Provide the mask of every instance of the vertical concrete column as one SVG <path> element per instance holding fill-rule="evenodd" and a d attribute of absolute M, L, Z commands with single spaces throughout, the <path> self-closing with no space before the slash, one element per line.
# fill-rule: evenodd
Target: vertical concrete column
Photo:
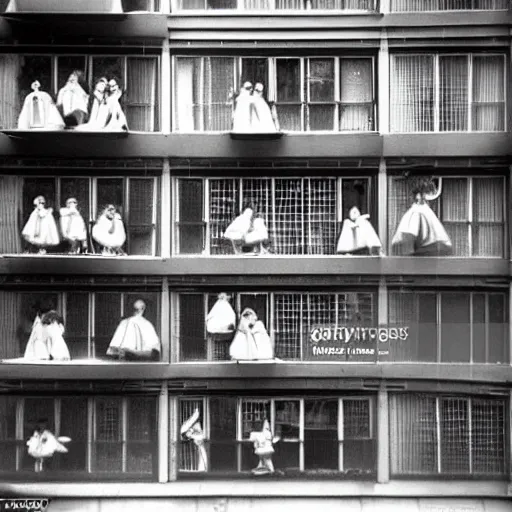
<path fill-rule="evenodd" d="M 389 407 L 388 392 L 384 385 L 378 390 L 377 403 L 377 483 L 389 483 Z"/>
<path fill-rule="evenodd" d="M 169 481 L 173 481 L 177 480 L 178 470 L 178 453 L 179 433 L 177 417 L 178 419 L 178 400 L 177 396 L 169 396 L 168 405 L 169 403 L 169 412 L 168 416 L 169 420 L 169 437 L 168 435 L 169 443 Z"/>
<path fill-rule="evenodd" d="M 388 221 L 387 208 L 388 204 L 387 189 L 387 171 L 385 159 L 381 158 L 379 165 L 377 184 L 378 197 L 377 200 L 378 228 L 378 233 L 382 244 L 382 248 L 385 254 L 389 256 L 388 249 L 389 251 L 388 242 Z"/>
<path fill-rule="evenodd" d="M 158 403 L 158 482 L 163 483 L 168 482 L 169 478 L 169 401 L 167 383 L 166 381 L 162 383 Z"/>
<path fill-rule="evenodd" d="M 162 349 L 161 358 L 162 362 L 169 362 L 171 349 L 170 346 L 171 342 L 170 329 L 170 319 L 171 317 L 168 278 L 164 277 L 162 282 L 161 295 L 161 326 L 160 330 L 161 334 L 161 341 Z"/>
<path fill-rule="evenodd" d="M 164 133 L 170 133 L 171 129 L 171 102 L 172 86 L 171 63 L 169 40 L 167 37 L 164 41 L 162 49 L 161 68 L 161 131 Z"/>
<path fill-rule="evenodd" d="M 161 227 L 160 239 L 161 243 L 161 258 L 170 258 L 171 254 L 171 244 L 173 223 L 172 222 L 172 198 L 171 187 L 172 183 L 169 159 L 164 159 L 161 181 L 160 221 Z"/>
<path fill-rule="evenodd" d="M 387 30 L 384 28 L 381 32 L 380 46 L 378 58 L 378 130 L 381 134 L 385 133 L 389 133 L 389 117 L 390 83 L 390 66 L 388 40 Z"/>

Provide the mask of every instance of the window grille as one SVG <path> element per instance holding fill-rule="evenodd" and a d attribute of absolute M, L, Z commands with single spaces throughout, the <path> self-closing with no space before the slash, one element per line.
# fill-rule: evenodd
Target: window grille
<path fill-rule="evenodd" d="M 305 344 L 309 338 L 310 329 L 316 324 L 337 325 L 374 325 L 377 309 L 375 293 L 369 292 L 315 293 L 272 293 L 238 294 L 227 291 L 232 297 L 231 304 L 236 313 L 240 314 L 244 307 L 252 307 L 266 327 L 275 344 L 275 356 L 279 358 L 301 360 L 304 356 Z M 179 293 L 178 298 L 178 324 L 176 328 L 179 344 L 180 360 L 229 360 L 229 346 L 232 340 L 230 336 L 215 337 L 206 333 L 206 316 L 216 301 L 217 293 L 212 293 L 207 296 L 200 293 Z"/>
<path fill-rule="evenodd" d="M 369 213 L 372 217 L 372 205 L 370 199 L 371 179 L 366 177 L 357 178 L 345 177 L 341 178 L 317 177 L 311 178 L 246 178 L 184 179 L 177 179 L 177 186 L 175 248 L 181 254 L 203 254 L 222 255 L 233 254 L 233 246 L 222 237 L 228 226 L 247 205 L 252 205 L 255 213 L 262 214 L 269 233 L 268 249 L 271 253 L 287 255 L 334 255 L 342 220 L 348 217 L 350 208 L 357 206 L 362 213 Z M 185 211 L 184 204 L 188 204 L 193 213 Z M 241 249 L 249 251 L 249 247 Z"/>
<path fill-rule="evenodd" d="M 504 10 L 508 9 L 508 0 L 391 0 L 391 12 L 414 12 L 423 11 L 478 10 Z"/>
<path fill-rule="evenodd" d="M 178 428 L 181 429 L 181 427 L 194 413 L 196 409 L 200 412 L 199 421 L 200 423 L 206 438 L 208 437 L 207 430 L 207 426 L 205 423 L 205 416 L 204 412 L 206 411 L 204 399 L 180 399 L 179 406 L 179 423 Z M 185 441 L 182 436 L 182 440 L 179 445 L 180 446 L 179 455 L 179 467 L 180 471 L 185 471 L 189 472 L 198 471 L 198 460 L 197 451 L 193 441 L 189 440 Z"/>
<path fill-rule="evenodd" d="M 391 121 L 390 126 L 391 132 L 460 132 L 473 131 L 500 132 L 506 130 L 505 115 L 506 108 L 505 97 L 505 56 L 501 54 L 468 54 L 446 55 L 433 54 L 415 55 L 404 55 L 396 54 L 391 57 L 390 102 Z"/>
<path fill-rule="evenodd" d="M 504 400 L 498 398 L 436 397 L 428 395 L 397 395 L 390 396 L 390 412 L 391 470 L 394 475 L 430 474 L 490 476 L 506 475 L 506 406 Z"/>
<path fill-rule="evenodd" d="M 68 397 L 54 398 L 1 396 L 0 401 L 0 451 L 10 456 L 0 458 L 0 472 L 34 471 L 34 459 L 27 454 L 26 440 L 31 437 L 34 430 L 42 420 L 55 436 L 66 436 L 72 439 L 66 446 L 68 453 L 64 454 L 57 453 L 45 462 L 45 473 L 50 478 L 54 475 L 68 475 L 70 480 L 88 474 L 103 477 L 107 474 L 118 475 L 136 475 L 140 477 L 151 477 L 155 474 L 156 450 L 156 400 L 152 398 L 126 397 Z"/>

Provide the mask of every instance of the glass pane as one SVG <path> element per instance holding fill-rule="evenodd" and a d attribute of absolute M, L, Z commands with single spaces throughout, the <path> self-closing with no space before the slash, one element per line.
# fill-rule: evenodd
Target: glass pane
<path fill-rule="evenodd" d="M 418 296 L 419 304 L 418 348 L 418 353 L 419 361 L 430 362 L 436 362 L 438 359 L 438 333 L 437 326 L 438 322 L 437 317 L 437 299 L 435 294 L 431 293 L 423 293 Z"/>
<path fill-rule="evenodd" d="M 391 132 L 422 132 L 434 130 L 434 63 L 433 56 L 429 55 L 410 56 L 396 55 L 392 60 L 390 83 L 391 96 L 390 101 L 390 124 Z"/>
<path fill-rule="evenodd" d="M 275 400 L 275 435 L 280 437 L 281 441 L 290 440 L 300 440 L 300 401 L 296 400 Z"/>
<path fill-rule="evenodd" d="M 234 58 L 214 57 L 207 57 L 205 61 L 203 88 L 201 101 L 203 106 L 204 130 L 209 131 L 221 131 L 230 129 L 232 120 L 232 103 L 228 98 L 230 90 L 232 90 L 234 82 Z"/>
<path fill-rule="evenodd" d="M 301 97 L 300 88 L 301 84 L 300 73 L 300 59 L 283 59 L 281 58 L 276 60 L 277 88 L 277 102 L 301 102 Z"/>
<path fill-rule="evenodd" d="M 122 0 L 123 12 L 144 11 L 154 12 L 158 12 L 159 8 L 159 4 L 158 0 Z"/>
<path fill-rule="evenodd" d="M 334 130 L 334 123 L 335 105 L 308 105 L 309 119 L 309 129 L 312 131 L 318 131 L 325 130 L 330 131 Z"/>
<path fill-rule="evenodd" d="M 16 441 L 16 408 L 18 400 L 14 397 L 1 396 L 0 399 L 0 471 L 16 471 L 16 454 L 17 450 Z"/>
<path fill-rule="evenodd" d="M 98 178 L 97 181 L 97 218 L 108 204 L 113 204 L 121 215 L 124 216 L 124 200 L 123 187 L 124 183 L 122 178 Z"/>
<path fill-rule="evenodd" d="M 157 109 L 157 87 L 158 83 L 157 74 L 157 58 L 133 58 L 131 57 L 127 59 L 127 73 L 126 96 L 125 102 L 128 125 L 132 131 L 154 131 L 157 127 L 156 123 Z"/>
<path fill-rule="evenodd" d="M 470 302 L 470 297 L 469 293 L 442 293 L 441 298 L 441 362 L 470 362 L 471 345 Z"/>
<path fill-rule="evenodd" d="M 237 460 L 236 429 L 237 399 L 233 397 L 210 397 L 209 402 L 210 436 L 210 463 L 211 471 L 236 471 Z"/>
<path fill-rule="evenodd" d="M 209 206 L 210 250 L 211 254 L 223 254 L 227 253 L 231 254 L 233 250 L 223 236 L 224 231 L 240 212 L 239 207 L 240 202 L 239 197 L 240 192 L 239 181 L 234 179 L 213 179 L 209 181 Z"/>
<path fill-rule="evenodd" d="M 82 56 L 58 56 L 58 86 L 59 90 L 64 87 L 70 76 L 74 71 L 80 71 L 82 75 L 79 79 L 80 84 L 87 94 L 89 90 L 85 73 L 86 71 L 86 57 Z"/>
<path fill-rule="evenodd" d="M 160 331 L 160 325 L 159 302 L 160 294 L 157 292 L 142 292 L 124 293 L 122 294 L 123 298 L 123 316 L 129 316 L 133 314 L 133 304 L 138 300 L 142 300 L 146 303 L 146 308 L 144 312 L 144 317 L 153 324 L 157 333 Z"/>
<path fill-rule="evenodd" d="M 447 57 L 444 56 L 439 58 L 440 88 L 440 131 L 466 131 L 468 128 L 468 91 L 469 81 L 468 77 L 469 69 L 469 61 L 467 56 Z"/>
<path fill-rule="evenodd" d="M 241 435 L 242 439 L 248 440 L 252 431 L 261 431 L 263 427 L 263 423 L 266 419 L 270 423 L 271 416 L 270 413 L 270 400 L 261 400 L 243 399 L 241 412 L 242 416 L 241 421 L 242 428 Z"/>
<path fill-rule="evenodd" d="M 91 85 L 96 82 L 99 78 L 104 77 L 108 79 L 115 78 L 122 90 L 125 90 L 124 77 L 124 57 L 92 57 L 92 64 Z"/>
<path fill-rule="evenodd" d="M 508 337 L 508 324 L 507 320 L 508 316 L 506 295 L 496 293 L 488 294 L 489 310 L 489 331 L 487 343 L 488 343 L 488 354 L 486 362 L 491 363 L 508 363 L 508 354 L 509 350 Z"/>
<path fill-rule="evenodd" d="M 129 254 L 141 254 L 152 255 L 152 249 L 153 218 L 154 194 L 155 179 L 151 178 L 137 179 L 139 178 L 130 178 L 129 183 L 129 228 L 128 232 L 130 245 L 129 246 Z M 137 246 L 132 242 L 138 242 Z"/>
<path fill-rule="evenodd" d="M 61 400 L 61 420 L 60 435 L 70 437 L 72 442 L 66 444 L 68 452 L 59 458 L 59 469 L 66 471 L 86 471 L 87 467 L 87 445 L 88 441 L 87 436 L 88 423 L 87 416 L 87 398 L 74 396 L 72 397 L 63 397 Z"/>
<path fill-rule="evenodd" d="M 94 295 L 95 304 L 94 343 L 94 353 L 96 358 L 105 358 L 107 350 L 113 335 L 121 318 L 121 294 L 113 292 L 96 292 Z"/>
<path fill-rule="evenodd" d="M 337 429 L 338 415 L 338 402 L 335 398 L 328 400 L 305 400 L 304 457 L 305 469 L 310 470 L 317 470 L 324 469 L 337 470 L 339 466 L 338 455 L 338 433 Z"/>
<path fill-rule="evenodd" d="M 334 59 L 309 59 L 309 74 L 308 78 L 309 92 L 309 101 L 314 102 L 325 102 L 334 101 Z"/>
<path fill-rule="evenodd" d="M 195 360 L 202 360 L 206 358 L 205 323 L 206 315 L 204 309 L 204 298 L 202 294 L 180 294 L 179 299 L 179 325 L 178 340 L 180 351 L 179 359 L 182 361 Z"/>
<path fill-rule="evenodd" d="M 302 131 L 302 109 L 301 105 L 276 105 L 277 112 L 280 126 L 282 130 L 289 131 Z"/>
<path fill-rule="evenodd" d="M 60 179 L 60 189 L 61 207 L 64 207 L 67 199 L 69 198 L 73 198 L 77 199 L 78 203 L 77 207 L 86 225 L 88 225 L 90 216 L 90 206 L 89 202 L 90 192 L 90 182 L 89 178 L 68 178 L 64 177 Z"/>
<path fill-rule="evenodd" d="M 264 58 L 242 58 L 242 71 L 239 85 L 242 86 L 247 81 L 251 82 L 253 86 L 258 82 L 263 84 L 265 88 L 264 89 L 263 95 L 266 99 L 268 92 L 269 83 L 268 76 L 268 59 Z"/>
<path fill-rule="evenodd" d="M 468 180 L 465 178 L 443 178 L 441 201 L 441 220 L 452 242 L 453 250 L 453 254 L 457 256 L 470 256 L 469 235 L 469 226 L 468 222 L 469 218 L 468 189 Z"/>
<path fill-rule="evenodd" d="M 89 357 L 89 293 L 85 292 L 68 292 L 66 295 L 66 311 L 65 326 L 66 330 L 65 335 L 67 343 L 72 359 L 81 359 Z"/>

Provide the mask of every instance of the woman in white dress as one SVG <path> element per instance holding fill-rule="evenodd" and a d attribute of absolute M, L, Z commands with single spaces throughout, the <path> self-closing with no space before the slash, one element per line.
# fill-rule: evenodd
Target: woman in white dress
<path fill-rule="evenodd" d="M 41 316 L 37 316 L 34 322 L 29 340 L 25 351 L 24 358 L 28 360 L 45 360 L 66 361 L 71 359 L 70 353 L 66 343 L 63 337 L 65 331 L 63 319 L 56 311 L 50 310 Z"/>
<path fill-rule="evenodd" d="M 113 255 L 124 254 L 122 247 L 126 240 L 126 233 L 123 221 L 120 214 L 116 212 L 116 207 L 110 203 L 104 210 L 98 218 L 92 230 L 92 238 L 101 246 L 103 255 Z"/>
<path fill-rule="evenodd" d="M 344 220 L 342 229 L 337 246 L 337 253 L 345 254 L 350 253 L 360 253 L 379 254 L 382 249 L 382 245 L 378 236 L 373 227 L 369 221 L 369 214 L 362 215 L 357 207 L 353 206 L 349 212 L 349 218 Z"/>
<path fill-rule="evenodd" d="M 38 420 L 38 426 L 35 428 L 31 438 L 26 442 L 28 454 L 34 458 L 35 458 L 35 472 L 40 472 L 44 469 L 43 465 L 45 459 L 52 458 L 55 453 L 67 453 L 69 450 L 63 444 L 71 441 L 70 437 L 62 436 L 57 437 L 46 427 L 46 421 Z"/>
<path fill-rule="evenodd" d="M 197 472 L 204 472 L 208 471 L 208 458 L 205 446 L 205 441 L 206 437 L 199 421 L 200 414 L 198 409 L 195 409 L 194 413 L 185 421 L 181 427 L 180 432 L 183 440 L 190 441 L 194 443 L 197 452 L 195 466 Z"/>
<path fill-rule="evenodd" d="M 254 90 L 252 97 L 251 122 L 251 132 L 270 133 L 278 131 L 270 108 L 263 96 L 264 86 L 260 83 L 255 83 Z"/>
<path fill-rule="evenodd" d="M 57 246 L 60 242 L 57 226 L 54 218 L 52 208 L 46 208 L 46 199 L 41 195 L 35 198 L 33 202 L 35 207 L 22 231 L 23 238 L 30 244 L 38 249 L 39 254 L 45 254 L 48 247 Z"/>
<path fill-rule="evenodd" d="M 65 124 L 54 102 L 49 94 L 40 90 L 41 85 L 39 81 L 35 80 L 31 85 L 32 92 L 26 96 L 23 106 L 18 119 L 18 129 L 23 130 L 34 129 L 59 130 L 64 128 Z"/>
<path fill-rule="evenodd" d="M 87 122 L 77 127 L 76 129 L 82 131 L 99 131 L 104 130 L 110 118 L 110 111 L 108 103 L 108 79 L 102 76 L 95 84 L 95 88 L 88 101 L 88 111 L 89 113 Z"/>
<path fill-rule="evenodd" d="M 74 127 L 85 123 L 88 112 L 88 104 L 89 96 L 82 86 L 82 81 L 83 71 L 75 70 L 69 75 L 67 83 L 59 90 L 57 98 L 57 105 L 63 117 L 66 127 Z"/>
<path fill-rule="evenodd" d="M 254 216 L 249 232 L 245 236 L 243 241 L 245 246 L 253 247 L 255 253 L 260 254 L 264 254 L 268 252 L 264 245 L 269 239 L 269 234 L 264 219 L 263 214 L 257 212 Z"/>
<path fill-rule="evenodd" d="M 393 254 L 400 255 L 443 256 L 452 254 L 452 242 L 444 227 L 434 212 L 429 206 L 428 201 L 435 199 L 441 194 L 441 184 L 436 194 L 429 194 L 428 186 L 430 182 L 427 182 L 413 188 L 413 192 L 415 200 L 413 204 L 402 217 L 392 241 Z"/>
<path fill-rule="evenodd" d="M 253 443 L 254 449 L 254 453 L 258 456 L 259 460 L 258 466 L 251 471 L 256 475 L 270 474 L 275 472 L 272 457 L 275 451 L 273 446 L 280 438 L 272 435 L 269 423 L 267 419 L 264 419 L 261 431 L 251 431 L 249 440 Z"/>
<path fill-rule="evenodd" d="M 77 207 L 77 200 L 74 198 L 69 198 L 66 202 L 66 207 L 60 208 L 60 225 L 63 238 L 65 240 L 69 243 L 69 254 L 78 254 L 81 247 L 85 252 L 87 249 L 87 230 L 84 220 Z"/>
<path fill-rule="evenodd" d="M 254 213 L 254 208 L 252 204 L 247 204 L 244 209 L 243 212 L 239 215 L 229 224 L 224 233 L 224 238 L 231 241 L 235 254 L 240 254 L 242 245 L 245 243 L 245 239 L 252 226 L 253 215 Z"/>
<path fill-rule="evenodd" d="M 252 95 L 253 87 L 251 82 L 245 82 L 240 90 L 239 95 L 234 99 L 235 106 L 234 106 L 232 131 L 236 133 L 248 133 L 252 132 L 251 119 L 253 108 L 253 100 Z"/>
<path fill-rule="evenodd" d="M 146 308 L 146 303 L 142 300 L 137 300 L 133 305 L 133 313 L 131 317 L 122 320 L 119 324 L 113 336 L 107 351 L 107 355 L 121 359 L 142 360 L 158 360 L 161 352 L 160 341 L 153 324 L 143 316 Z"/>
<path fill-rule="evenodd" d="M 120 99 L 123 93 L 115 78 L 111 78 L 108 83 L 108 88 L 107 103 L 109 115 L 108 121 L 105 127 L 106 130 L 115 131 L 128 131 L 127 120 L 120 103 Z"/>
<path fill-rule="evenodd" d="M 257 315 L 253 309 L 249 308 L 245 308 L 242 313 L 236 333 L 229 350 L 230 357 L 235 360 L 265 360 L 274 358 L 274 350 L 268 333 L 262 321 L 258 320 Z"/>

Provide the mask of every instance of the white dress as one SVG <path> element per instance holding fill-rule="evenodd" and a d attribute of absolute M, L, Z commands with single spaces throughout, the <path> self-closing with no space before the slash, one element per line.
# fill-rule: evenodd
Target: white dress
<path fill-rule="evenodd" d="M 64 326 L 56 322 L 47 325 L 43 325 L 39 316 L 35 319 L 25 352 L 24 358 L 30 360 L 70 360 L 71 358 L 67 345 L 63 337 L 64 331 Z"/>
<path fill-rule="evenodd" d="M 269 105 L 263 97 L 261 92 L 257 91 L 254 91 L 252 104 L 251 127 L 251 131 L 262 133 L 271 133 L 277 131 Z"/>
<path fill-rule="evenodd" d="M 93 227 L 92 234 L 93 239 L 102 246 L 111 249 L 118 249 L 122 247 L 126 240 L 126 234 L 123 222 L 121 217 L 117 212 L 112 220 L 103 215 L 100 216 Z"/>
<path fill-rule="evenodd" d="M 44 430 L 40 432 L 36 430 L 27 442 L 28 454 L 37 459 L 51 458 L 55 453 L 67 453 L 68 449 L 61 442 L 68 442 L 71 440 L 66 437 L 62 437 L 56 438 L 52 432 L 48 430 Z"/>
<path fill-rule="evenodd" d="M 230 357 L 235 360 L 260 360 L 273 359 L 274 355 L 273 347 L 269 336 L 263 322 L 257 320 L 253 325 L 255 314 L 252 320 L 245 317 L 243 312 L 238 328 L 229 350 Z"/>
<path fill-rule="evenodd" d="M 93 93 L 92 101 L 90 105 L 90 111 L 87 123 L 77 126 L 76 130 L 83 131 L 99 131 L 104 130 L 110 118 L 110 109 L 106 98 L 101 94 Z"/>
<path fill-rule="evenodd" d="M 128 129 L 126 117 L 123 111 L 119 101 L 121 94 L 117 93 L 112 95 L 107 98 L 107 105 L 109 118 L 105 126 L 105 130 L 116 131 L 127 131 Z"/>
<path fill-rule="evenodd" d="M 251 119 L 253 106 L 252 101 L 253 101 L 251 93 L 249 90 L 242 88 L 238 96 L 235 101 L 235 108 L 233 116 L 233 124 L 232 131 L 236 133 L 248 133 L 252 132 Z"/>
<path fill-rule="evenodd" d="M 224 237 L 225 239 L 237 242 L 244 242 L 246 237 L 250 230 L 252 225 L 252 220 L 253 210 L 250 208 L 246 208 L 243 213 L 236 217 L 229 225 L 226 229 L 224 233 Z"/>
<path fill-rule="evenodd" d="M 392 240 L 392 247 L 395 254 L 408 255 L 448 255 L 452 253 L 452 242 L 444 227 L 428 204 L 424 203 L 422 204 L 414 203 L 404 215 L 399 224 L 396 232 Z"/>
<path fill-rule="evenodd" d="M 61 108 L 64 118 L 72 114 L 76 111 L 80 111 L 87 115 L 88 109 L 88 100 L 89 96 L 81 86 L 79 83 L 68 83 L 59 90 L 57 98 L 57 106 Z"/>
<path fill-rule="evenodd" d="M 266 226 L 263 218 L 257 217 L 252 221 L 252 226 L 249 232 L 245 236 L 244 240 L 245 244 L 250 245 L 255 245 L 267 241 L 269 237 L 268 230 Z"/>
<path fill-rule="evenodd" d="M 53 210 L 51 208 L 43 209 L 36 209 L 31 214 L 22 231 L 22 236 L 31 244 L 42 247 L 59 245 L 60 241 L 56 223 L 52 214 Z"/>
<path fill-rule="evenodd" d="M 357 217 L 354 221 L 350 219 L 345 219 L 343 225 L 342 230 L 337 245 L 337 253 L 350 253 L 362 250 L 368 248 L 371 254 L 372 249 L 381 249 L 382 245 L 378 236 L 370 222 L 368 213 Z"/>
<path fill-rule="evenodd" d="M 236 325 L 236 315 L 228 300 L 225 298 L 218 298 L 218 299 L 208 314 L 206 321 L 206 328 L 208 333 L 213 334 L 220 334 L 233 333 Z"/>
<path fill-rule="evenodd" d="M 64 128 L 65 124 L 57 108 L 49 94 L 38 90 L 27 95 L 18 119 L 18 129 L 22 130 L 35 129 L 58 130 Z"/>
<path fill-rule="evenodd" d="M 118 326 L 107 350 L 107 355 L 118 355 L 122 349 L 127 349 L 136 352 L 142 352 L 155 350 L 160 352 L 160 341 L 154 327 L 151 322 L 146 319 L 141 315 L 135 315 L 121 321 Z"/>
<path fill-rule="evenodd" d="M 78 210 L 65 207 L 60 209 L 60 225 L 62 233 L 64 239 L 72 241 L 85 241 L 87 238 L 87 232 L 85 223 L 81 215 Z"/>

